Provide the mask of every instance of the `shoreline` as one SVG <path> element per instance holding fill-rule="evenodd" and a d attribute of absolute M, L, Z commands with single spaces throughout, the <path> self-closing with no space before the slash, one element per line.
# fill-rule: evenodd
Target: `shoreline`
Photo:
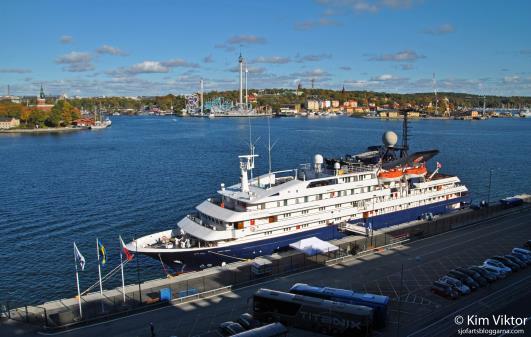
<path fill-rule="evenodd" d="M 75 127 L 77 128 L 69 127 L 62 127 L 58 128 L 49 128 L 27 129 L 14 129 L 0 130 L 0 134 L 6 133 L 7 134 L 12 134 L 21 133 L 25 134 L 46 133 L 58 133 L 73 132 L 80 131 L 89 130 L 89 128 Z"/>

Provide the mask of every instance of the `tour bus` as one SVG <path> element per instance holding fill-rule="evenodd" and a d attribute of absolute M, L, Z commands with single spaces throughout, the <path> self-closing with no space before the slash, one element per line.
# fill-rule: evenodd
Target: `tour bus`
<path fill-rule="evenodd" d="M 275 321 L 294 327 L 326 334 L 345 336 L 369 336 L 372 329 L 372 325 L 373 309 L 368 307 L 335 302 L 316 298 L 266 289 L 260 289 L 253 295 L 253 313 L 254 317 L 262 321 L 268 322 Z"/>
<path fill-rule="evenodd" d="M 237 334 L 233 335 L 233 337 L 286 337 L 288 333 L 288 329 L 282 324 L 277 322 L 278 323 L 273 323 L 242 332 Z"/>
<path fill-rule="evenodd" d="M 374 312 L 373 323 L 376 328 L 384 327 L 385 325 L 387 314 L 387 309 L 389 302 L 389 297 L 387 296 L 364 293 L 360 293 L 349 290 L 326 287 L 321 287 L 313 286 L 301 283 L 297 283 L 290 288 L 290 293 L 320 298 L 332 301 L 367 306 L 373 308 Z"/>

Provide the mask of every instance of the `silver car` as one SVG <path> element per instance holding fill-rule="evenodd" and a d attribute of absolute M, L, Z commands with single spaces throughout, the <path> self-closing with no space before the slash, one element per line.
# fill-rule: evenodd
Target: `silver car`
<path fill-rule="evenodd" d="M 439 279 L 440 283 L 441 282 L 449 285 L 460 293 L 460 294 L 465 295 L 470 294 L 471 290 L 468 286 L 464 285 L 461 281 L 452 277 L 446 276 L 444 276 Z"/>

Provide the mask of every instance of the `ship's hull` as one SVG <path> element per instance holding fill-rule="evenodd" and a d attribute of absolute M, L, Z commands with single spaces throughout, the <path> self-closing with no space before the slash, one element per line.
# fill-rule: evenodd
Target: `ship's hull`
<path fill-rule="evenodd" d="M 140 252 L 158 260 L 161 259 L 179 272 L 184 272 L 195 271 L 210 267 L 216 266 L 241 260 L 252 259 L 258 256 L 268 255 L 289 248 L 289 244 L 293 243 L 305 238 L 316 237 L 322 240 L 327 241 L 337 239 L 345 236 L 346 234 L 338 229 L 338 224 L 331 224 L 327 226 L 274 238 L 222 247 L 213 247 L 209 249 L 181 251 L 173 251 L 169 248 L 167 252 L 160 253 Z M 468 197 L 460 197 L 440 202 L 399 211 L 391 213 L 374 216 L 356 222 L 370 222 L 373 230 L 379 229 L 415 220 L 425 213 L 440 214 L 447 213 L 455 209 L 449 206 L 468 201 Z"/>

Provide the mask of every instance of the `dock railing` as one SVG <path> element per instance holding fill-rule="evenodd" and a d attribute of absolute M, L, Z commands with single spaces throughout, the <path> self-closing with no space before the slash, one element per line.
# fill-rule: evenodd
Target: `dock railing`
<path fill-rule="evenodd" d="M 178 304 L 223 294 L 243 287 L 297 272 L 317 268 L 321 268 L 369 254 L 386 250 L 398 245 L 405 245 L 412 241 L 454 230 L 467 225 L 479 224 L 484 220 L 514 212 L 519 212 L 529 209 L 528 205 L 508 209 L 502 205 L 496 205 L 477 210 L 462 210 L 452 214 L 438 217 L 430 221 L 419 221 L 409 224 L 389 228 L 384 231 L 375 231 L 374 235 L 362 236 L 348 236 L 331 242 L 339 249 L 311 256 L 297 251 L 291 251 L 260 258 L 269 260 L 267 272 L 257 275 L 253 273 L 252 261 L 242 261 L 208 269 L 198 272 L 184 274 L 164 279 L 148 281 L 141 284 L 141 293 L 137 284 L 126 286 L 126 300 L 124 304 L 121 288 L 105 290 L 102 295 L 98 292 L 88 294 L 82 297 L 83 317 L 79 317 L 77 300 L 73 298 L 50 302 L 37 306 L 22 306 L 9 302 L 1 306 L 3 315 L 15 320 L 37 325 L 49 329 L 63 329 L 76 325 L 105 320 L 139 311 L 148 310 L 161 306 Z M 171 298 L 161 298 L 162 291 L 171 292 Z"/>

